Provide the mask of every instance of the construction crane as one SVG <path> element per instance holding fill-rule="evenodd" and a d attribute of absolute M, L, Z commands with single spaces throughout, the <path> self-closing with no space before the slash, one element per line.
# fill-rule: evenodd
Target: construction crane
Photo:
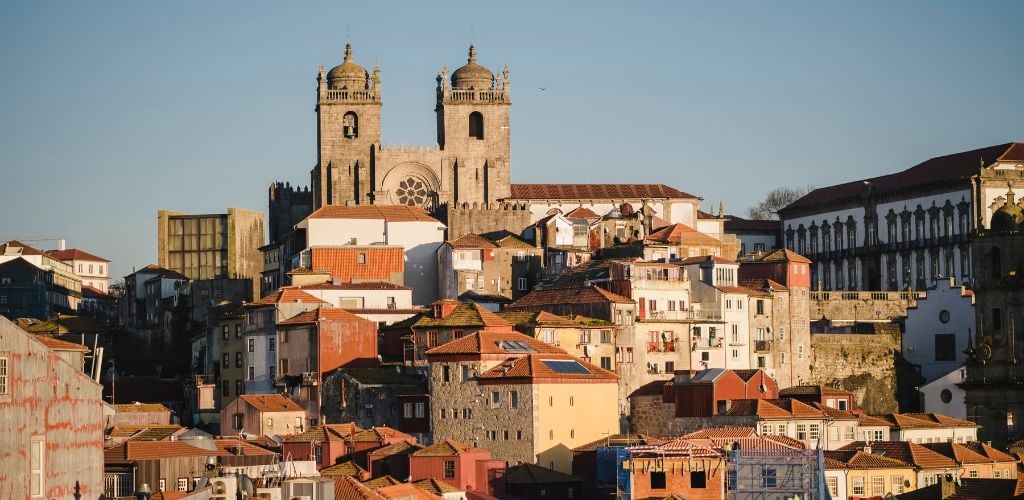
<path fill-rule="evenodd" d="M 58 250 L 63 250 L 65 247 L 65 238 L 59 237 L 43 237 L 25 238 L 4 236 L 0 236 L 0 242 L 5 242 L 15 240 L 24 243 L 52 241 L 58 242 Z"/>

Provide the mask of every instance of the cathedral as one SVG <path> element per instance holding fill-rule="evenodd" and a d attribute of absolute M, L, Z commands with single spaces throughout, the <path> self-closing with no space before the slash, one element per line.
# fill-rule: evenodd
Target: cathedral
<path fill-rule="evenodd" d="M 381 112 L 382 100 L 380 70 L 376 66 L 371 73 L 355 62 L 351 45 L 346 45 L 343 63 L 326 72 L 322 65 L 317 76 L 317 163 L 311 173 L 313 210 L 328 205 L 383 204 L 417 206 L 430 211 L 445 205 L 470 204 L 489 204 L 510 195 L 510 91 L 508 66 L 498 76 L 478 63 L 476 48 L 470 45 L 467 63 L 450 74 L 446 66 L 436 77 L 437 144 L 425 146 L 386 145 L 381 142 Z"/>

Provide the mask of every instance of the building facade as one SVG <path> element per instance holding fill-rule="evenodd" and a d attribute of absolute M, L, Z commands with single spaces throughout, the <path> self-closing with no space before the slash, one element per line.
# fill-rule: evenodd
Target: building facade
<path fill-rule="evenodd" d="M 188 215 L 168 210 L 158 210 L 157 256 L 159 266 L 182 274 L 191 279 L 236 278 L 250 279 L 253 283 L 253 292 L 249 296 L 259 296 L 259 284 L 264 265 L 260 249 L 264 244 L 264 217 L 262 213 L 236 208 L 229 208 L 225 214 Z"/>

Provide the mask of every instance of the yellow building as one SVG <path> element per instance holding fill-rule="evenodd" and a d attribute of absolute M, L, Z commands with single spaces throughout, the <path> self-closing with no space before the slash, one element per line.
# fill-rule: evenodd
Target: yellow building
<path fill-rule="evenodd" d="M 615 371 L 618 363 L 616 356 L 616 340 L 618 328 L 615 324 L 604 320 L 580 316 L 568 317 L 556 315 L 545 311 L 511 311 L 497 313 L 500 317 L 513 324 L 516 330 L 561 348 L 570 354 L 609 371 Z"/>
<path fill-rule="evenodd" d="M 517 332 L 482 330 L 429 350 L 426 354 L 430 367 L 430 388 L 432 404 L 431 425 L 435 441 L 455 438 L 489 450 L 495 459 L 513 462 L 535 463 L 566 473 L 571 473 L 573 448 L 618 432 L 617 375 L 581 360 L 550 344 Z"/>
<path fill-rule="evenodd" d="M 913 465 L 896 459 L 860 450 L 844 450 L 840 451 L 825 451 L 826 485 L 833 500 L 845 500 L 856 497 L 864 498 L 871 497 L 879 497 L 890 494 L 896 495 L 917 489 L 916 472 Z"/>

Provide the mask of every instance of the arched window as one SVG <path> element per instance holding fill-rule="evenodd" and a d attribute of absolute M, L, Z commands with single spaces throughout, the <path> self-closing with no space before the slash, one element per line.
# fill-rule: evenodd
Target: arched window
<path fill-rule="evenodd" d="M 474 111 L 469 116 L 469 136 L 480 140 L 484 140 L 484 122 L 483 115 L 479 112 Z"/>
<path fill-rule="evenodd" d="M 358 118 L 356 114 L 350 111 L 344 114 L 342 122 L 343 124 L 343 136 L 350 139 L 358 137 Z"/>

